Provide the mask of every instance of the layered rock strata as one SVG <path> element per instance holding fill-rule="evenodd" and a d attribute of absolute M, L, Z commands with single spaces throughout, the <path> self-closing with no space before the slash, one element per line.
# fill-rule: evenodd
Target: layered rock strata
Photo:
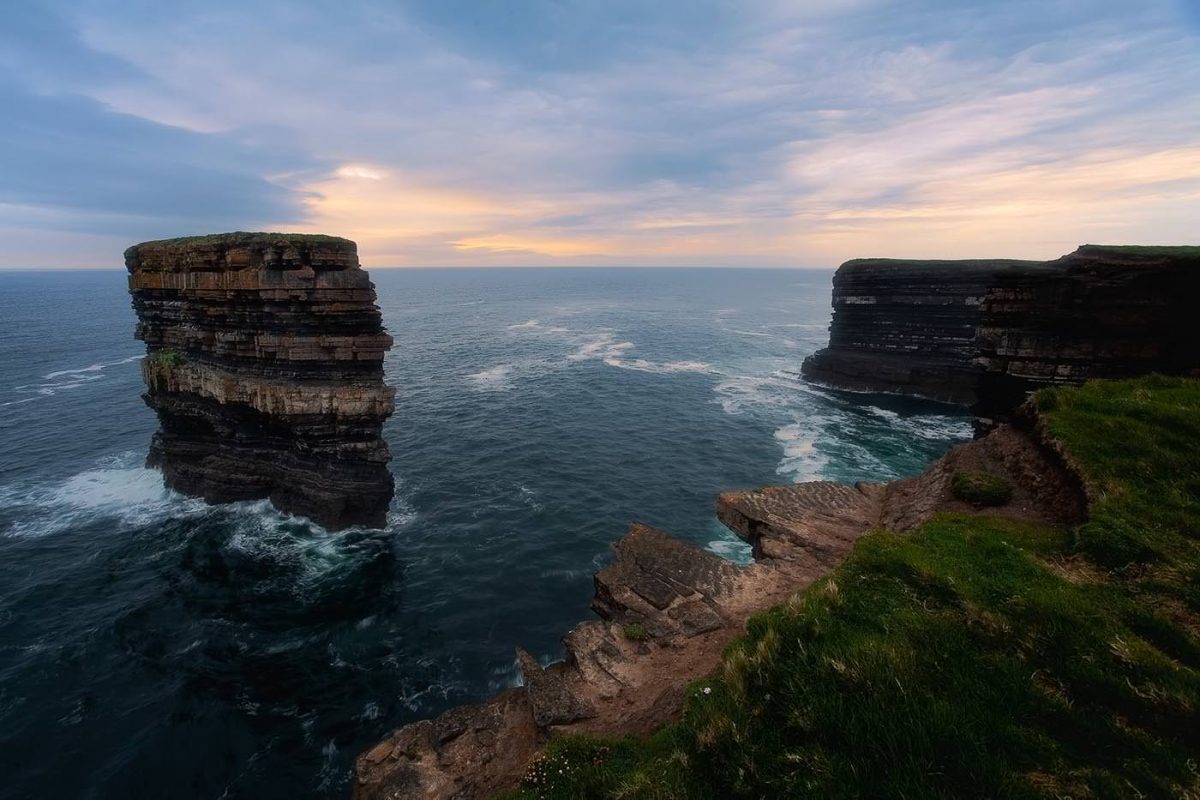
<path fill-rule="evenodd" d="M 999 270 L 1030 265 L 1026 262 L 995 260 L 933 261 L 880 259 L 859 259 L 844 263 L 833 276 L 833 315 L 828 346 L 805 359 L 801 372 L 809 380 L 851 390 L 896 392 L 967 405 L 974 403 L 979 367 L 973 362 L 975 331 L 983 298 Z"/>
<path fill-rule="evenodd" d="M 1031 389 L 1050 383 L 1078 383 L 1093 377 L 1127 377 L 1155 371 L 1178 374 L 1200 368 L 1200 357 L 1191 343 L 1190 303 L 1200 285 L 1200 247 L 1111 247 L 1087 245 L 1052 262 L 854 260 L 840 266 L 833 279 L 833 314 L 829 345 L 803 361 L 802 374 L 814 382 L 848 390 L 902 393 L 974 407 L 984 416 L 1005 418 L 1017 408 Z"/>
<path fill-rule="evenodd" d="M 1004 270 L 997 274 L 982 301 L 974 346 L 981 371 L 976 412 L 984 416 L 1004 416 L 1023 401 L 1031 390 L 1053 383 L 1079 384 L 1088 379 L 1133 377 L 1153 372 L 1182 375 L 1200 369 L 1200 349 L 1196 345 L 1195 299 L 1200 295 L 1200 248 L 1172 247 L 1111 247 L 1086 245 L 1038 270 Z"/>
<path fill-rule="evenodd" d="M 381 426 L 394 408 L 394 392 L 383 382 L 383 359 L 393 341 L 384 331 L 373 285 L 359 264 L 355 242 L 331 236 L 261 233 L 236 233 L 141 243 L 124 252 L 137 324 L 136 335 L 148 348 L 142 367 L 147 389 L 143 399 L 158 415 L 160 427 L 152 439 L 148 464 L 160 468 L 169 488 L 214 502 L 267 498 L 282 511 L 303 515 L 327 527 L 382 526 L 394 490 Z"/>
<path fill-rule="evenodd" d="M 615 560 L 595 575 L 594 609 L 601 619 L 580 623 L 563 637 L 565 660 L 544 668 L 526 652 L 517 650 L 525 684 L 478 705 L 454 709 L 437 718 L 404 726 L 357 759 L 354 796 L 360 800 L 415 798 L 482 798 L 513 787 L 549 737 L 565 733 L 644 736 L 679 715 L 688 683 L 718 669 L 724 648 L 743 632 L 750 615 L 779 604 L 837 566 L 862 534 L 880 527 L 908 531 L 942 510 L 975 511 L 952 497 L 950 483 L 958 470 L 982 470 L 1008 477 L 1016 489 L 1003 513 L 1058 522 L 1074 522 L 1084 513 L 1084 501 L 1069 465 L 1038 434 L 1002 425 L 986 437 L 953 450 L 918 477 L 886 484 L 842 485 L 818 482 L 722 494 L 716 503 L 719 518 L 753 547 L 755 563 L 743 568 L 651 527 L 635 523 L 614 546 Z"/>

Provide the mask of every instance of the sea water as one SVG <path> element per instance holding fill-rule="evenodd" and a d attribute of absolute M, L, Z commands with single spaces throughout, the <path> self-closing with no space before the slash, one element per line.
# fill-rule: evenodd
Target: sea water
<path fill-rule="evenodd" d="M 588 616 L 593 575 L 633 519 L 651 524 L 737 562 L 749 559 L 748 550 L 714 518 L 714 497 L 723 490 L 805 480 L 885 480 L 914 473 L 971 431 L 967 415 L 905 398 L 841 394 L 808 385 L 797 377 L 802 359 L 825 342 L 830 315 L 830 271 L 686 269 L 458 269 L 373 271 L 385 325 L 396 341 L 384 367 L 397 396 L 396 412 L 385 427 L 397 489 L 386 529 L 331 533 L 258 502 L 213 507 L 168 491 L 143 463 L 156 420 L 141 400 L 138 344 L 122 270 L 0 273 L 0 796 L 57 798 L 346 796 L 354 757 L 393 728 L 515 684 L 514 648 L 521 645 L 548 663 L 561 656 L 560 635 Z"/>

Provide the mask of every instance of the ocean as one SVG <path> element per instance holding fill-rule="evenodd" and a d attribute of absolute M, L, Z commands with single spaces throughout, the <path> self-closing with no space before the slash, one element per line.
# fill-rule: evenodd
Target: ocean
<path fill-rule="evenodd" d="M 651 524 L 733 560 L 746 562 L 749 550 L 715 520 L 714 500 L 720 490 L 806 480 L 886 480 L 915 473 L 954 443 L 971 437 L 970 416 L 947 407 L 899 397 L 843 394 L 807 385 L 797 377 L 802 358 L 825 343 L 830 313 L 830 271 L 600 268 L 374 270 L 384 322 L 396 341 L 384 368 L 397 393 L 397 411 L 385 427 L 397 489 L 386 529 L 332 534 L 260 502 L 213 506 L 163 490 L 159 474 L 142 466 L 156 419 L 141 401 L 140 354 L 123 271 L 0 272 L 0 798 L 198 798 L 347 797 L 354 756 L 397 726 L 515 685 L 514 647 L 522 646 L 547 663 L 561 657 L 560 636 L 589 613 L 593 574 L 633 519 Z"/>

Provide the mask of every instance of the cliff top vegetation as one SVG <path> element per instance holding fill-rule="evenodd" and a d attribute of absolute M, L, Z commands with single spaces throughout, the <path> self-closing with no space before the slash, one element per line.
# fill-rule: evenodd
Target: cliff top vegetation
<path fill-rule="evenodd" d="M 1152 377 L 1041 391 L 1035 400 L 1049 431 L 1085 476 L 1091 501 L 1089 520 L 1075 529 L 1053 528 L 998 516 L 943 515 L 906 537 L 882 530 L 860 540 L 846 563 L 784 605 L 751 620 L 746 637 L 731 646 L 718 673 L 691 686 L 683 718 L 648 740 L 557 739 L 512 798 L 722 798 L 1195 797 L 1200 790 L 1200 491 L 1200 380 Z"/>

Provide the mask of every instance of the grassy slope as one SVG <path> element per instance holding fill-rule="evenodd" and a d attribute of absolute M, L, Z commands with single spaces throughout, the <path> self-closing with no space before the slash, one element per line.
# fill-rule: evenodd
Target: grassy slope
<path fill-rule="evenodd" d="M 1154 377 L 1045 392 L 1038 396 L 1052 431 L 1085 472 L 1098 498 L 1088 523 L 1070 532 L 995 517 L 943 516 L 908 537 L 880 532 L 861 539 L 847 563 L 788 603 L 752 620 L 747 636 L 728 651 L 720 674 L 692 686 L 683 720 L 647 741 L 556 740 L 513 798 L 957 797 L 1200 797 L 1200 399 L 1200 382 Z"/>

